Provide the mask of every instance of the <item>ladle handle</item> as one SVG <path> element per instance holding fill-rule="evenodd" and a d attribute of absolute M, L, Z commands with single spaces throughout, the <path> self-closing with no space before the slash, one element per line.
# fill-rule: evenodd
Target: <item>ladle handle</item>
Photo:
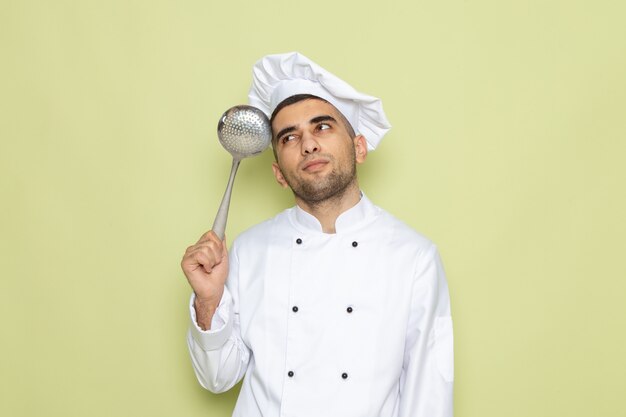
<path fill-rule="evenodd" d="M 227 221 L 229 207 L 233 184 L 236 173 L 241 160 L 237 158 L 233 158 L 230 176 L 223 198 L 215 218 L 212 229 L 215 232 L 219 238 L 223 240 Z"/>

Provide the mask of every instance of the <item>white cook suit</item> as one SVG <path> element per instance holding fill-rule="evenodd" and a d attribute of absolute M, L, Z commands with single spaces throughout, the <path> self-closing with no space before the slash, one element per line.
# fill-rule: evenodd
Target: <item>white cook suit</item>
<path fill-rule="evenodd" d="M 448 288 L 436 246 L 363 196 L 359 203 L 336 218 L 336 234 L 324 234 L 318 219 L 296 206 L 246 231 L 235 240 L 229 255 L 230 269 L 226 288 L 210 329 L 204 332 L 196 324 L 192 295 L 190 306 L 192 322 L 187 339 L 194 369 L 201 385 L 212 392 L 224 392 L 244 378 L 233 417 L 451 417 L 453 388 L 453 341 Z"/>

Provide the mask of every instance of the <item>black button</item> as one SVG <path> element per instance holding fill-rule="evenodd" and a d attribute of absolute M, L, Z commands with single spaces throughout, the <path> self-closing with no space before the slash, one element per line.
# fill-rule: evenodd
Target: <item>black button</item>
<path fill-rule="evenodd" d="M 295 312 L 293 313 L 298 312 L 298 310 L 299 310 L 297 306 L 293 306 L 292 309 L 292 311 Z"/>
<path fill-rule="evenodd" d="M 293 371 L 289 371 L 288 374 L 289 377 L 293 377 L 294 376 L 294 372 Z"/>
<path fill-rule="evenodd" d="M 358 242 L 357 241 L 353 241 L 352 244 L 353 247 L 357 247 L 358 246 Z"/>
<path fill-rule="evenodd" d="M 302 240 L 301 238 L 297 238 L 296 241 L 296 243 L 299 244 L 297 245 L 302 244 Z"/>
<path fill-rule="evenodd" d="M 346 373 L 342 373 L 341 377 L 344 379 L 347 379 L 348 378 L 348 374 Z"/>
<path fill-rule="evenodd" d="M 348 306 L 346 310 L 348 313 L 352 313 L 353 311 L 353 307 L 349 306 L 349 308 Z"/>

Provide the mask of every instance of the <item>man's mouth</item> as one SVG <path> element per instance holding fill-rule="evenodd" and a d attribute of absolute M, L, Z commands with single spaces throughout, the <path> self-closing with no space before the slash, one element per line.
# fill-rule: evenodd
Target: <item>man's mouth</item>
<path fill-rule="evenodd" d="M 324 168 L 329 162 L 329 161 L 325 159 L 316 159 L 309 161 L 304 164 L 302 170 L 306 171 L 307 172 L 315 172 L 320 170 Z"/>

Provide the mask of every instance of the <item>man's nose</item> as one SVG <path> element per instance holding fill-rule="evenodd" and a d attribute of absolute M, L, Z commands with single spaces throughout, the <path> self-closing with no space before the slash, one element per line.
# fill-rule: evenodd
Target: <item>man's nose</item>
<path fill-rule="evenodd" d="M 302 150 L 302 154 L 305 155 L 321 151 L 320 150 L 320 146 L 315 137 L 309 133 L 305 133 L 302 138 L 301 144 Z"/>

